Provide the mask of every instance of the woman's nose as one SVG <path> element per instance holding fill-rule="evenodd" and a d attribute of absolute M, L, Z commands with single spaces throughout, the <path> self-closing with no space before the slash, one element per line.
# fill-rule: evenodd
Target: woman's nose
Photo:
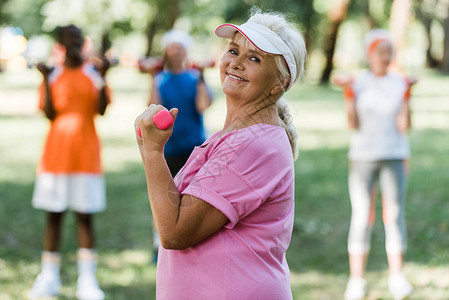
<path fill-rule="evenodd" d="M 230 67 L 233 69 L 240 69 L 240 70 L 244 69 L 243 58 L 241 56 L 237 56 L 232 59 L 230 63 Z"/>

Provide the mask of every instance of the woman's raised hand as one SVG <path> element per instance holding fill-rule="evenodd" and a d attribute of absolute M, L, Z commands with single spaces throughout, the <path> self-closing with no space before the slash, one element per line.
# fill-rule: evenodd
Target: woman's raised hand
<path fill-rule="evenodd" d="M 338 86 L 345 86 L 351 84 L 354 80 L 353 76 L 349 74 L 337 74 L 339 75 L 334 76 L 332 81 L 333 83 L 334 84 Z"/>
<path fill-rule="evenodd" d="M 44 78 L 48 78 L 48 77 L 52 70 L 52 68 L 48 67 L 46 64 L 42 63 L 38 63 L 36 66 L 36 67 L 40 72 L 43 76 Z"/>
<path fill-rule="evenodd" d="M 150 151 L 154 151 L 163 152 L 164 146 L 167 141 L 171 135 L 173 130 L 173 125 L 178 113 L 178 109 L 174 108 L 169 111 L 169 115 L 173 118 L 173 123 L 167 127 L 171 123 L 166 120 L 165 126 L 156 125 L 155 121 L 158 122 L 158 118 L 154 118 L 155 115 L 161 111 L 168 110 L 161 105 L 152 104 L 140 115 L 136 118 L 134 126 L 135 126 L 136 137 L 142 156 L 144 155 L 144 152 Z M 161 127 L 162 129 L 158 128 Z"/>

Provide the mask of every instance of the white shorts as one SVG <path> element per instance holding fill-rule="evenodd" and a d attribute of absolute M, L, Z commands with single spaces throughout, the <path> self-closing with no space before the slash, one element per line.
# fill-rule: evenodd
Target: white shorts
<path fill-rule="evenodd" d="M 103 174 L 92 174 L 82 173 L 66 175 L 66 174 L 43 173 L 38 175 L 35 184 L 32 202 L 33 208 L 42 209 L 52 212 L 61 212 L 70 209 L 76 212 L 90 214 L 99 212 L 105 210 L 106 206 L 105 185 Z"/>

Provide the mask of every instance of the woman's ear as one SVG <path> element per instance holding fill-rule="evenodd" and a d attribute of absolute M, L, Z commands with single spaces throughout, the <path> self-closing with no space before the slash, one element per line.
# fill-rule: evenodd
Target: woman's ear
<path fill-rule="evenodd" d="M 271 91 L 272 96 L 273 95 L 277 94 L 282 91 L 282 86 L 281 84 L 278 84 L 274 85 L 274 86 Z"/>
<path fill-rule="evenodd" d="M 271 91 L 271 94 L 274 95 L 286 90 L 288 82 L 286 81 L 280 82 L 282 81 L 278 81 L 273 87 Z"/>

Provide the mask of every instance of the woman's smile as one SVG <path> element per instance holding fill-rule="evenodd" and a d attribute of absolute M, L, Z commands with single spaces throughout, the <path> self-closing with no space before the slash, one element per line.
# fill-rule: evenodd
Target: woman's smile
<path fill-rule="evenodd" d="M 227 77 L 231 79 L 232 80 L 247 82 L 249 81 L 245 79 L 242 79 L 244 78 L 238 76 L 234 74 L 229 74 L 231 73 L 226 72 Z"/>

